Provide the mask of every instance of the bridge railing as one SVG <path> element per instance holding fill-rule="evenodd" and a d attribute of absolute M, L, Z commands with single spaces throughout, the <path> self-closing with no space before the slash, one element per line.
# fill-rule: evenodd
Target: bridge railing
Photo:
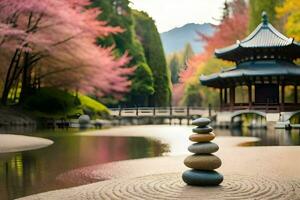
<path fill-rule="evenodd" d="M 125 117 L 152 116 L 162 116 L 160 117 L 176 116 L 180 117 L 181 116 L 191 116 L 195 115 L 204 116 L 214 115 L 216 111 L 212 110 L 207 109 L 209 108 L 199 107 L 137 107 L 133 108 L 113 108 L 109 109 L 110 111 L 111 116 L 118 117 Z"/>

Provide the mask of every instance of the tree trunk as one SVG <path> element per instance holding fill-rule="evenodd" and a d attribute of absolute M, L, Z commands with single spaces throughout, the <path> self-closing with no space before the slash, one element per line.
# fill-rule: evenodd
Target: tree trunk
<path fill-rule="evenodd" d="M 2 94 L 1 103 L 3 105 L 7 105 L 8 96 L 11 88 L 13 84 L 13 83 L 18 76 L 17 70 L 21 56 L 21 54 L 20 50 L 16 50 L 12 58 L 6 75 L 4 87 Z"/>
<path fill-rule="evenodd" d="M 2 93 L 1 104 L 5 106 L 6 105 L 7 105 L 8 96 L 9 92 L 9 89 L 5 87 Z"/>
<path fill-rule="evenodd" d="M 31 76 L 29 66 L 30 68 L 29 62 L 30 64 L 30 59 L 29 54 L 27 51 L 24 55 L 23 69 L 22 76 L 22 82 L 20 98 L 20 103 L 23 103 L 26 98 L 30 93 L 30 80 Z"/>

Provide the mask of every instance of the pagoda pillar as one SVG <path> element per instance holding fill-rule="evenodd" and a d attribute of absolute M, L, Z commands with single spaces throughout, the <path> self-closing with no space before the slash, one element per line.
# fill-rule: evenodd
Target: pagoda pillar
<path fill-rule="evenodd" d="M 281 88 L 281 110 L 283 111 L 284 110 L 285 98 L 285 85 L 286 84 L 282 83 Z"/>
<path fill-rule="evenodd" d="M 230 87 L 230 108 L 232 111 L 233 106 L 234 108 L 235 100 L 235 87 Z"/>
<path fill-rule="evenodd" d="M 248 86 L 248 98 L 249 108 L 253 107 L 252 106 L 252 86 L 250 83 Z"/>
<path fill-rule="evenodd" d="M 227 88 L 224 88 L 224 103 L 227 104 L 228 102 L 228 100 L 227 95 L 228 97 L 227 92 Z"/>
<path fill-rule="evenodd" d="M 294 104 L 297 104 L 298 102 L 298 94 L 297 85 L 294 85 Z"/>
<path fill-rule="evenodd" d="M 223 104 L 223 90 L 224 89 L 220 88 L 220 110 L 222 110 Z"/>

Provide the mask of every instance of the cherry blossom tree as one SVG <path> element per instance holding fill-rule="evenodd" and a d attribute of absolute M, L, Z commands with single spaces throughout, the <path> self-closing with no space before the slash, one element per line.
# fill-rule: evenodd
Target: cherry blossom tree
<path fill-rule="evenodd" d="M 21 83 L 21 99 L 24 99 L 36 85 L 43 86 L 53 86 L 77 90 L 88 93 L 95 93 L 98 95 L 102 95 L 106 93 L 119 95 L 127 91 L 130 84 L 126 77 L 135 69 L 126 67 L 130 59 L 127 54 L 119 58 L 115 58 L 113 51 L 113 47 L 107 48 L 96 45 L 96 38 L 118 33 L 123 31 L 120 27 L 109 27 L 104 21 L 96 20 L 100 11 L 97 9 L 86 9 L 90 2 L 86 0 L 0 0 L 0 33 L 1 75 L 3 80 L 2 103 L 6 105 L 9 92 L 14 85 Z"/>

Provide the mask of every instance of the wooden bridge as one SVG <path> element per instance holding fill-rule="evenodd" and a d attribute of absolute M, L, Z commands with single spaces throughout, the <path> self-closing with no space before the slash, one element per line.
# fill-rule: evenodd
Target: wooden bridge
<path fill-rule="evenodd" d="M 110 111 L 110 115 L 114 118 L 116 118 L 120 120 L 125 119 L 134 119 L 151 118 L 155 120 L 156 119 L 169 119 L 169 123 L 171 123 L 173 118 L 174 119 L 178 119 L 180 124 L 181 124 L 182 119 L 186 119 L 188 124 L 189 124 L 190 119 L 201 116 L 206 117 L 214 116 L 216 113 L 211 108 L 197 107 L 137 107 L 133 108 L 111 108 Z"/>
<path fill-rule="evenodd" d="M 180 125 L 182 124 L 182 120 L 186 120 L 187 124 L 189 124 L 191 119 L 199 117 L 214 117 L 216 121 L 216 124 L 222 127 L 230 127 L 235 117 L 240 115 L 247 114 L 255 114 L 265 118 L 267 123 L 276 123 L 276 128 L 285 128 L 287 124 L 294 128 L 299 127 L 300 129 L 300 124 L 290 124 L 290 119 L 297 114 L 300 115 L 300 110 L 292 112 L 285 112 L 269 113 L 266 111 L 251 110 L 247 109 L 243 109 L 236 111 L 220 111 L 215 109 L 202 107 L 137 107 L 133 108 L 110 108 L 110 114 L 113 119 L 118 120 L 120 125 L 125 121 L 135 123 L 133 122 L 139 123 L 138 121 L 145 119 L 149 123 L 156 123 L 158 119 L 160 124 L 163 120 L 167 120 L 171 124 L 174 119 L 178 120 Z"/>

